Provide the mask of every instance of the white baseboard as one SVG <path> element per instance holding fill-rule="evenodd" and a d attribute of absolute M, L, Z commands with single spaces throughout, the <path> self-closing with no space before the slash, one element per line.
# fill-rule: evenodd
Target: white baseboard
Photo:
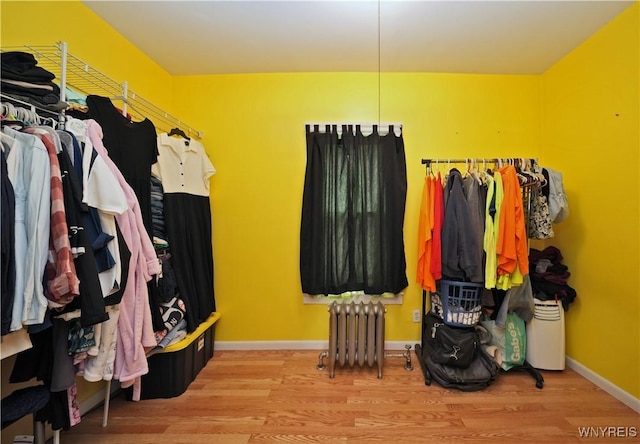
<path fill-rule="evenodd" d="M 214 353 L 216 350 L 225 351 L 263 350 L 322 350 L 328 347 L 327 341 L 220 341 L 216 340 L 214 343 Z"/>
<path fill-rule="evenodd" d="M 577 373 L 597 386 L 638 413 L 640 413 L 640 400 L 591 370 L 575 360 L 567 356 L 566 359 L 566 365 Z"/>
<path fill-rule="evenodd" d="M 328 341 L 324 340 L 318 340 L 316 341 L 215 341 L 214 349 L 222 351 L 249 350 L 324 350 L 328 349 Z M 420 341 L 385 341 L 385 350 L 405 350 L 405 345 L 411 345 L 412 350 L 415 343 Z"/>

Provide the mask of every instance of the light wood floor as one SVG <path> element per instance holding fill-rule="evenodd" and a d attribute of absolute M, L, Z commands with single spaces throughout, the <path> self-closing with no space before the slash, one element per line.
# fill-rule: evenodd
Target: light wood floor
<path fill-rule="evenodd" d="M 544 443 L 611 442 L 612 438 L 581 438 L 578 427 L 635 427 L 640 434 L 640 415 L 569 369 L 561 372 L 544 372 L 545 384 L 543 389 L 537 389 L 533 379 L 522 371 L 503 373 L 492 386 L 481 392 L 465 393 L 443 389 L 437 385 L 425 386 L 422 372 L 413 353 L 414 371 L 406 371 L 401 358 L 386 358 L 383 379 L 378 380 L 376 370 L 338 368 L 334 379 L 329 379 L 328 370 L 317 371 L 318 351 L 223 351 L 216 353 L 184 394 L 176 398 L 129 402 L 121 395 L 112 400 L 108 427 L 102 428 L 102 410 L 98 409 L 85 416 L 80 424 L 61 435 L 61 444 L 162 444 L 297 442 L 308 443 L 324 442 L 433 443 Z M 640 438 L 614 438 L 614 442 L 640 442 Z"/>

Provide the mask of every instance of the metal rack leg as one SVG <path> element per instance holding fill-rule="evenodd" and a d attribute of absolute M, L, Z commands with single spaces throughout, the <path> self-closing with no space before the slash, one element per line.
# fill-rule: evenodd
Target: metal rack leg
<path fill-rule="evenodd" d="M 423 373 L 425 385 L 430 386 L 432 381 L 431 373 L 424 362 L 422 358 L 423 352 L 423 348 L 421 344 L 415 344 L 414 350 L 415 350 L 416 357 L 419 363 Z"/>
<path fill-rule="evenodd" d="M 44 422 L 34 420 L 33 426 L 34 438 L 34 444 L 45 444 L 45 426 Z"/>
<path fill-rule="evenodd" d="M 109 380 L 106 385 L 105 392 L 105 398 L 103 414 L 103 419 L 102 426 L 106 428 L 108 420 L 109 407 L 111 392 L 111 380 Z"/>

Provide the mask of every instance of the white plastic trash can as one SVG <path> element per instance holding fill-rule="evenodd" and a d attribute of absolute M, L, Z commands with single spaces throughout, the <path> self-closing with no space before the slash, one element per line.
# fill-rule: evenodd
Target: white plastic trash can
<path fill-rule="evenodd" d="M 534 299 L 535 306 L 533 319 L 526 326 L 527 341 L 526 350 L 526 361 L 535 368 L 546 370 L 564 370 L 565 366 L 565 327 L 564 310 L 560 301 L 553 300 L 545 301 Z"/>

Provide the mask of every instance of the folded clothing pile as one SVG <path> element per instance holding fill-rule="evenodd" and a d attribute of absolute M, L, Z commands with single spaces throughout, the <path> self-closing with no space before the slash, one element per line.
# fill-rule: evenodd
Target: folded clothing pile
<path fill-rule="evenodd" d="M 186 322 L 185 317 L 186 309 L 182 300 L 178 296 L 174 296 L 170 301 L 161 303 L 159 306 L 163 322 L 163 329 L 155 332 L 155 338 L 158 345 L 150 352 L 156 352 L 165 348 L 169 345 L 178 341 L 186 336 Z"/>
<path fill-rule="evenodd" d="M 163 198 L 164 192 L 162 183 L 160 179 L 152 175 L 150 180 L 151 186 L 151 205 L 152 215 L 153 235 L 158 241 L 154 240 L 154 244 L 158 245 L 166 242 L 167 236 L 165 230 L 164 217 Z"/>
<path fill-rule="evenodd" d="M 55 75 L 49 71 L 39 66 L 37 61 L 33 54 L 20 51 L 8 51 L 0 54 L 1 85 L 3 93 L 20 100 L 29 103 L 54 111 L 59 111 L 67 107 L 67 103 L 60 101 L 60 88 L 54 81 Z"/>
<path fill-rule="evenodd" d="M 577 291 L 568 284 L 570 273 L 567 266 L 562 263 L 563 257 L 561 252 L 558 248 L 551 246 L 547 246 L 544 250 L 530 249 L 529 261 L 531 285 L 534 297 L 540 300 L 560 300 L 565 311 L 569 310 L 569 305 L 577 298 Z"/>

